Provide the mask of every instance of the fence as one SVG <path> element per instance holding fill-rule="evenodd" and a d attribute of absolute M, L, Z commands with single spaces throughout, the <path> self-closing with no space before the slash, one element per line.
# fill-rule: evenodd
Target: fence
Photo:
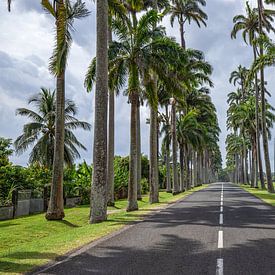
<path fill-rule="evenodd" d="M 47 209 L 49 201 L 49 188 L 45 187 L 43 191 L 40 195 L 33 196 L 32 190 L 14 190 L 12 196 L 12 205 L 8 206 L 0 206 L 0 221 L 12 219 L 19 217 L 26 216 L 33 214 L 45 212 Z M 82 202 L 80 197 L 76 197 L 74 198 L 64 198 L 64 205 L 67 207 L 74 207 Z"/>

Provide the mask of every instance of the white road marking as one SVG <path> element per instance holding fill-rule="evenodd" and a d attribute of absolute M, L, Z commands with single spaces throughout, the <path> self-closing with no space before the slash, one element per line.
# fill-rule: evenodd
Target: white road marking
<path fill-rule="evenodd" d="M 222 225 L 223 223 L 223 214 L 221 212 L 219 220 L 219 224 Z"/>
<path fill-rule="evenodd" d="M 221 201 L 221 206 L 223 206 L 223 201 Z"/>
<path fill-rule="evenodd" d="M 219 249 L 223 248 L 223 232 L 221 229 L 218 233 L 218 247 Z"/>
<path fill-rule="evenodd" d="M 222 214 L 223 210 L 223 206 L 220 206 L 220 211 Z"/>
<path fill-rule="evenodd" d="M 217 259 L 216 274 L 217 275 L 223 275 L 223 260 L 224 259 L 220 258 L 218 259 Z"/>

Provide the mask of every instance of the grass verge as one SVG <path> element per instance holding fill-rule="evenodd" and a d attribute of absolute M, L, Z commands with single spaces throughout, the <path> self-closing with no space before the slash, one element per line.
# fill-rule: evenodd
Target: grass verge
<path fill-rule="evenodd" d="M 248 192 L 262 200 L 267 203 L 273 206 L 275 206 L 275 194 L 272 194 L 267 191 L 268 190 L 263 190 L 259 188 L 251 188 L 250 186 L 246 185 L 241 185 L 242 188 Z"/>
<path fill-rule="evenodd" d="M 120 229 L 131 222 L 141 220 L 143 216 L 159 208 L 164 208 L 168 204 L 181 199 L 194 192 L 206 188 L 207 184 L 193 189 L 187 192 L 174 196 L 170 193 L 160 192 L 160 202 L 153 205 L 149 204 L 148 196 L 145 196 L 142 201 L 139 201 L 139 211 L 127 213 L 125 210 L 127 204 L 127 200 L 121 200 L 116 202 L 116 207 L 109 208 L 108 221 L 98 224 L 89 225 L 88 221 L 89 211 L 89 206 L 82 206 L 65 210 L 65 220 L 61 221 L 46 221 L 43 214 L 39 214 L 7 221 L 0 222 L 0 274 L 18 274 L 29 271 L 35 267 L 42 265 L 68 252 L 91 242 L 107 235 Z"/>

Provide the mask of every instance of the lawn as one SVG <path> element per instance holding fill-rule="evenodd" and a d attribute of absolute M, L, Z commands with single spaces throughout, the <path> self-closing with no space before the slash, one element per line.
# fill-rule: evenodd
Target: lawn
<path fill-rule="evenodd" d="M 242 188 L 255 196 L 259 198 L 267 203 L 273 205 L 271 206 L 275 206 L 275 194 L 272 194 L 267 191 L 268 190 L 263 190 L 259 188 L 252 188 L 247 185 L 241 185 Z"/>
<path fill-rule="evenodd" d="M 139 201 L 139 211 L 128 213 L 125 211 L 127 200 L 116 201 L 116 208 L 109 208 L 110 213 L 106 222 L 99 224 L 90 225 L 88 222 L 89 210 L 89 206 L 82 206 L 65 210 L 65 220 L 61 221 L 46 221 L 43 214 L 34 215 L 7 221 L 0 222 L 0 274 L 16 274 L 28 271 L 37 266 L 45 264 L 49 261 L 68 252 L 109 234 L 134 221 L 140 220 L 145 215 L 157 208 L 164 207 L 169 203 L 176 201 L 194 192 L 204 188 L 208 185 L 194 188 L 190 191 L 174 196 L 170 193 L 160 192 L 160 203 L 152 205 L 148 203 L 148 196 L 145 196 L 142 201 Z"/>

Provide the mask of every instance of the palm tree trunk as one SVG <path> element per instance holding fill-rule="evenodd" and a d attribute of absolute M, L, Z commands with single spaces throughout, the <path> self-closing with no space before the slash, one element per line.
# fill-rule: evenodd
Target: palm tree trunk
<path fill-rule="evenodd" d="M 190 189 L 189 178 L 189 166 L 188 149 L 188 145 L 186 144 L 184 144 L 184 180 L 183 191 L 188 190 Z"/>
<path fill-rule="evenodd" d="M 159 186 L 158 155 L 158 124 L 157 119 L 158 121 L 158 115 L 157 108 L 154 107 L 156 106 L 150 106 L 150 195 L 149 197 L 150 203 L 158 203 L 159 201 L 159 194 L 158 192 Z"/>
<path fill-rule="evenodd" d="M 172 145 L 173 171 L 173 194 L 178 194 L 179 192 L 178 176 L 177 157 L 177 146 L 176 127 L 176 110 L 175 101 L 173 98 L 172 107 L 171 117 L 172 123 L 171 122 L 172 138 Z"/>
<path fill-rule="evenodd" d="M 108 186 L 108 206 L 113 206 L 115 205 L 114 198 L 114 126 L 114 113 L 115 97 L 114 92 L 110 91 L 109 94 L 109 119 L 108 146 L 108 153 L 107 176 L 108 182 L 107 180 Z"/>
<path fill-rule="evenodd" d="M 95 102 L 94 138 L 93 159 L 93 177 L 91 191 L 91 200 L 90 223 L 95 223 L 103 221 L 107 219 L 107 148 L 107 131 L 108 91 L 108 0 L 97 0 L 97 64 L 96 79 Z"/>
<path fill-rule="evenodd" d="M 181 45 L 183 49 L 186 49 L 186 42 L 184 36 L 184 23 L 180 23 L 179 26 L 180 24 L 180 33 L 181 41 Z"/>
<path fill-rule="evenodd" d="M 198 170 L 197 153 L 198 152 L 194 151 L 193 160 L 193 166 L 194 164 L 193 173 L 193 180 L 194 184 L 193 184 L 195 188 L 198 184 L 197 171 Z"/>
<path fill-rule="evenodd" d="M 169 133 L 169 129 L 167 129 L 166 135 L 167 139 L 166 144 L 166 192 L 170 193 L 172 192 L 171 185 L 170 165 L 170 150 Z M 168 107 L 168 105 L 169 104 L 165 105 L 166 114 L 166 118 L 170 117 L 169 116 Z"/>
<path fill-rule="evenodd" d="M 107 174 L 107 182 L 108 194 L 107 205 L 109 206 L 113 206 L 115 205 L 114 196 L 114 148 L 115 124 L 115 96 L 114 91 L 109 91 L 109 106 L 108 119 L 109 125 L 108 130 L 108 153 Z M 109 25 L 109 30 L 108 41 L 109 45 L 112 41 L 112 31 Z"/>
<path fill-rule="evenodd" d="M 256 129 L 256 156 L 255 163 L 256 161 L 255 174 L 255 182 L 254 187 L 257 187 L 258 189 L 258 179 L 260 175 L 260 179 L 261 185 L 264 189 L 265 188 L 263 172 L 262 165 L 261 153 L 260 142 L 260 136 L 259 117 L 259 95 L 258 76 L 256 72 L 255 75 L 255 105 L 256 109 L 255 109 Z M 254 61 L 256 61 L 257 57 L 256 45 L 253 46 Z"/>
<path fill-rule="evenodd" d="M 130 138 L 130 153 L 129 172 L 128 195 L 128 202 L 127 211 L 134 211 L 138 209 L 137 196 L 137 169 L 138 163 L 137 132 L 137 123 L 139 100 L 138 96 L 139 82 L 138 68 L 137 68 L 136 64 L 131 64 L 130 70 L 129 83 L 129 87 L 130 93 L 129 97 L 131 105 Z"/>
<path fill-rule="evenodd" d="M 64 210 L 63 187 L 63 178 L 64 156 L 64 128 L 65 120 L 64 116 L 65 102 L 65 72 L 64 72 L 57 76 L 56 85 L 56 111 L 55 132 L 54 153 L 53 170 L 53 174 L 51 187 L 50 200 L 46 215 L 46 220 L 61 220 L 65 217 Z M 57 25 L 58 27 L 58 20 Z"/>
<path fill-rule="evenodd" d="M 272 181 L 271 167 L 270 164 L 269 151 L 268 138 L 266 122 L 266 110 L 265 95 L 264 76 L 264 71 L 265 70 L 261 69 L 261 105 L 262 109 L 261 113 L 262 117 L 262 126 L 263 138 L 264 156 L 265 160 L 266 172 L 267 181 L 268 191 L 272 193 L 274 192 L 274 187 Z"/>
<path fill-rule="evenodd" d="M 142 167 L 141 160 L 141 135 L 140 118 L 140 103 L 138 104 L 137 117 L 137 198 L 138 200 L 142 200 L 141 180 L 142 175 L 140 174 L 142 173 L 141 168 Z"/>
<path fill-rule="evenodd" d="M 184 162 L 184 155 L 185 157 L 183 146 L 184 145 L 180 144 L 180 151 L 179 149 L 180 157 L 180 192 L 183 192 L 185 185 L 185 179 Z"/>
<path fill-rule="evenodd" d="M 189 153 L 191 154 L 189 154 L 190 158 L 190 166 L 189 173 L 190 185 L 192 189 L 194 187 L 193 180 L 193 150 L 191 149 Z"/>

